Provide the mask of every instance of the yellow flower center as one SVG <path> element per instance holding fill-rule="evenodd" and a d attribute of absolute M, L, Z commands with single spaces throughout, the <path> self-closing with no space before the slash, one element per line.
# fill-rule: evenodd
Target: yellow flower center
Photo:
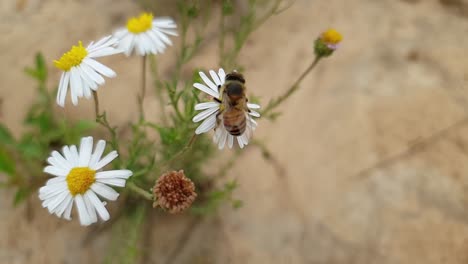
<path fill-rule="evenodd" d="M 82 46 L 82 42 L 80 40 L 78 46 L 72 46 L 71 50 L 63 54 L 61 58 L 58 60 L 54 60 L 54 63 L 56 67 L 65 71 L 68 71 L 73 67 L 81 64 L 82 60 L 86 57 L 88 53 L 86 49 Z"/>
<path fill-rule="evenodd" d="M 69 173 L 66 178 L 66 180 L 70 193 L 74 196 L 78 194 L 84 194 L 91 186 L 95 181 L 95 177 L 96 171 L 91 169 L 87 167 L 74 167 Z"/>
<path fill-rule="evenodd" d="M 153 16 L 152 14 L 148 13 L 143 13 L 138 17 L 134 17 L 129 19 L 127 23 L 127 27 L 128 31 L 132 33 L 137 34 L 144 32 L 152 28 Z"/>
<path fill-rule="evenodd" d="M 337 44 L 342 41 L 342 36 L 339 32 L 334 29 L 330 29 L 323 33 L 321 37 L 324 42 L 328 44 Z"/>

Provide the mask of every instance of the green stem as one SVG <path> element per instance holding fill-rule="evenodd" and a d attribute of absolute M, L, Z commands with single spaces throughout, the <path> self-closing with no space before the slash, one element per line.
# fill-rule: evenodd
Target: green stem
<path fill-rule="evenodd" d="M 314 60 L 309 66 L 300 76 L 288 90 L 282 95 L 270 101 L 267 106 L 261 113 L 263 116 L 267 116 L 271 114 L 273 110 L 274 110 L 287 99 L 296 91 L 297 91 L 300 86 L 300 84 L 305 77 L 313 70 L 320 60 L 321 58 L 320 56 L 316 56 Z"/>
<path fill-rule="evenodd" d="M 117 138 L 116 128 L 111 127 L 107 119 L 106 112 L 103 112 L 103 114 L 99 114 L 99 101 L 98 96 L 96 91 L 92 91 L 93 96 L 95 105 L 95 114 L 96 122 L 104 127 L 108 130 L 111 135 L 111 139 L 110 143 L 113 149 L 120 153 L 119 146 Z M 117 163 L 119 166 L 120 162 L 120 157 L 117 157 Z"/>
<path fill-rule="evenodd" d="M 139 195 L 146 199 L 146 200 L 153 201 L 153 195 L 147 191 L 138 186 L 133 182 L 127 182 L 127 187 L 134 192 Z"/>
<path fill-rule="evenodd" d="M 142 56 L 142 72 L 141 91 L 139 96 L 138 97 L 138 103 L 139 111 L 140 121 L 144 120 L 143 99 L 144 100 L 145 95 L 146 91 L 146 55 L 144 56 Z"/>
<path fill-rule="evenodd" d="M 99 118 L 99 102 L 97 92 L 93 90 L 92 92 L 94 101 L 95 115 L 96 122 L 98 122 Z"/>
<path fill-rule="evenodd" d="M 195 142 L 197 138 L 197 134 L 194 134 L 190 140 L 185 147 L 175 154 L 174 155 L 171 159 L 167 160 L 167 161 L 158 167 L 163 168 L 167 169 L 176 159 L 177 159 L 181 156 L 192 147 L 193 143 Z"/>

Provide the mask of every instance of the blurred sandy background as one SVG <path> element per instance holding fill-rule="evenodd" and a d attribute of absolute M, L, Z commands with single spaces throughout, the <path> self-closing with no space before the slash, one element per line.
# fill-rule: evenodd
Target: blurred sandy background
<path fill-rule="evenodd" d="M 262 159 L 259 151 L 252 147 L 227 177 L 237 178 L 240 186 L 234 195 L 244 201 L 244 207 L 236 211 L 225 206 L 219 216 L 203 220 L 188 239 L 183 237 L 184 230 L 191 220 L 183 216 L 157 218 L 149 231 L 153 234 L 142 249 L 147 251 L 147 263 L 192 263 L 468 263 L 468 94 L 467 90 L 468 0 L 297 0 L 294 6 L 270 20 L 252 36 L 240 57 L 250 88 L 265 101 L 285 90 L 309 63 L 313 56 L 312 43 L 317 33 L 331 26 L 340 30 L 345 37 L 341 48 L 335 55 L 321 63 L 316 71 L 305 79 L 301 89 L 283 107 L 284 113 L 274 124 L 262 119 L 255 137 L 266 141 L 284 171 L 278 170 Z M 96 0 L 1 0 L 0 5 L 0 96 L 3 100 L 0 119 L 18 133 L 29 102 L 33 99 L 35 83 L 22 73 L 22 69 L 31 63 L 36 52 L 42 51 L 50 64 L 79 39 L 86 43 L 110 32 L 140 10 L 134 1 Z M 70 223 L 50 216 L 32 196 L 33 218 L 28 222 L 25 206 L 12 209 L 12 193 L 2 190 L 0 197 L 0 263 L 101 263 L 110 236 L 105 232 L 99 238 L 82 243 L 87 231 L 75 221 Z M 107 110 L 114 124 L 136 117 L 136 100 L 128 99 L 128 93 L 136 91 L 139 74 L 139 59 L 114 56 L 103 60 L 120 75 L 101 88 L 102 108 Z M 209 43 L 190 65 L 216 68 L 217 42 Z M 93 118 L 92 102 L 81 100 L 79 106 L 56 110 L 72 118 Z M 151 92 L 145 104 L 148 113 L 157 115 L 157 100 Z M 160 57 L 161 64 L 170 66 L 175 48 Z M 50 67 L 50 87 L 59 81 L 59 71 Z M 170 257 L 181 239 L 188 242 L 176 251 L 176 258 Z"/>

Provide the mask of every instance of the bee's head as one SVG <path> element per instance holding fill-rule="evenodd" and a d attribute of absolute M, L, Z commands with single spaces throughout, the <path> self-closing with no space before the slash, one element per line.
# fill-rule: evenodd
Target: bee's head
<path fill-rule="evenodd" d="M 228 82 L 227 81 L 225 90 L 228 96 L 232 98 L 242 97 L 244 93 L 244 88 L 242 84 L 238 82 Z"/>
<path fill-rule="evenodd" d="M 242 74 L 235 71 L 232 72 L 226 75 L 225 79 L 226 83 L 228 81 L 237 81 L 243 83 L 241 84 L 245 84 L 245 80 Z"/>

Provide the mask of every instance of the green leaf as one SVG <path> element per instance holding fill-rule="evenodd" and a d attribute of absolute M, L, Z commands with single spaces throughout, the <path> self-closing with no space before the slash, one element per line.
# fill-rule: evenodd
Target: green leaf
<path fill-rule="evenodd" d="M 242 207 L 243 206 L 243 202 L 242 200 L 238 200 L 236 199 L 232 201 L 232 206 L 234 209 L 238 209 Z"/>
<path fill-rule="evenodd" d="M 35 61 L 36 63 L 36 67 L 37 77 L 40 81 L 45 82 L 47 78 L 47 69 L 44 57 L 42 54 L 43 53 L 38 52 L 36 55 Z"/>
<path fill-rule="evenodd" d="M 179 141 L 179 139 L 177 131 L 175 128 L 165 127 L 159 127 L 158 130 L 161 140 L 161 142 L 165 145 L 170 145 L 175 143 Z"/>
<path fill-rule="evenodd" d="M 9 155 L 6 150 L 2 149 L 0 149 L 0 172 L 3 172 L 11 176 L 15 174 L 16 170 L 14 159 Z"/>
<path fill-rule="evenodd" d="M 14 207 L 15 206 L 17 206 L 27 198 L 30 192 L 31 191 L 27 188 L 21 187 L 16 191 L 13 202 Z"/>
<path fill-rule="evenodd" d="M 6 145 L 11 145 L 15 143 L 15 140 L 11 134 L 11 133 L 8 128 L 4 125 L 0 123 L 0 143 Z"/>
<path fill-rule="evenodd" d="M 31 135 L 26 135 L 21 141 L 18 145 L 18 149 L 20 153 L 22 153 L 24 157 L 35 159 L 39 159 L 43 158 L 43 154 L 44 150 L 43 150 L 42 146 L 38 140 L 38 139 Z"/>

